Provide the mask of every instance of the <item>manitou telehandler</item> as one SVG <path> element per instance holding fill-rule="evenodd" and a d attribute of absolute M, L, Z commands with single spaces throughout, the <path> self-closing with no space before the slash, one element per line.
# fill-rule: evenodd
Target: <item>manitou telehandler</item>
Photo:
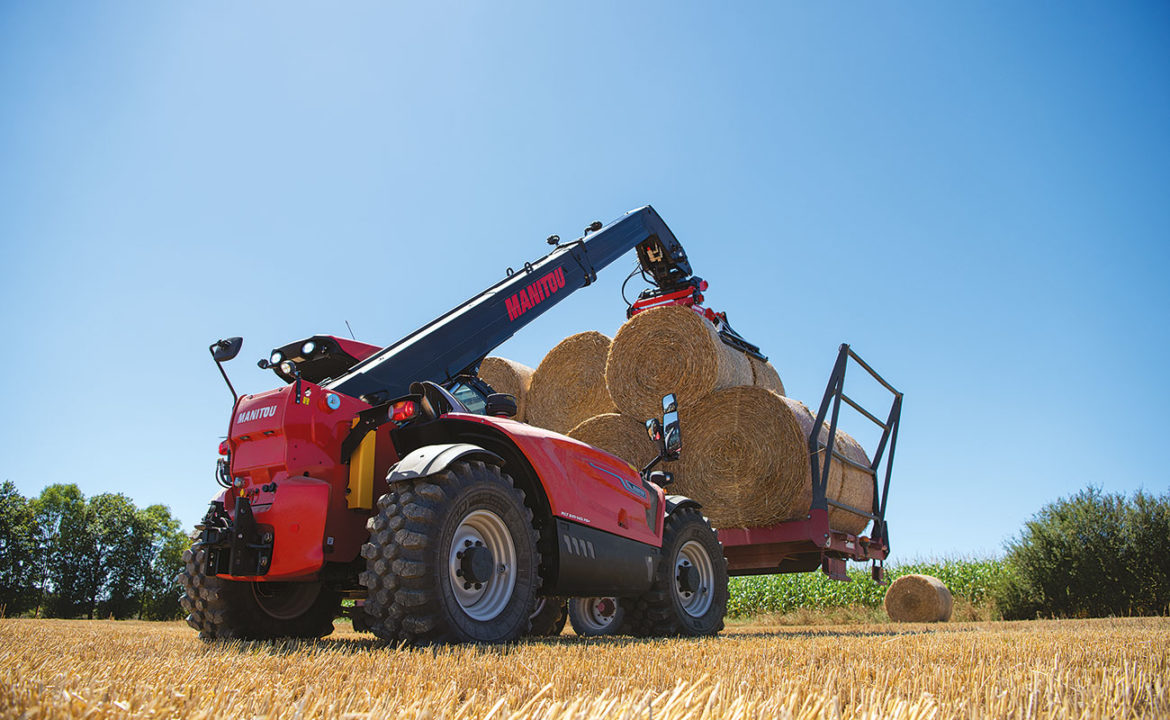
<path fill-rule="evenodd" d="M 188 622 L 206 638 L 318 637 L 328 633 L 345 597 L 357 600 L 354 624 L 388 640 L 414 642 L 506 642 L 556 623 L 561 596 L 621 596 L 631 607 L 630 631 L 642 635 L 707 634 L 721 630 L 727 602 L 727 567 L 716 535 L 691 499 L 663 494 L 670 474 L 642 468 L 568 437 L 514 421 L 515 398 L 493 392 L 474 376 L 481 360 L 515 332 L 576 290 L 595 281 L 596 273 L 634 248 L 643 274 L 655 286 L 641 294 L 637 309 L 671 303 L 693 307 L 715 322 L 725 342 L 758 356 L 759 350 L 730 329 L 725 316 L 701 308 L 706 282 L 693 276 L 684 250 L 658 214 L 647 205 L 604 226 L 595 222 L 574 242 L 549 237 L 554 250 L 384 349 L 321 334 L 277 349 L 259 365 L 272 369 L 287 385 L 267 392 L 236 397 L 216 474 L 224 491 L 212 502 L 179 576 Z M 680 445 L 677 409 L 668 395 L 661 418 L 648 419 L 648 431 L 660 446 L 659 460 L 677 458 Z M 212 356 L 232 388 L 221 363 L 237 355 L 243 340 L 234 337 L 211 345 Z"/>
<path fill-rule="evenodd" d="M 636 248 L 641 274 L 651 284 L 628 309 L 628 315 L 670 303 L 689 307 L 713 321 L 723 342 L 762 359 L 758 349 L 730 328 L 725 315 L 702 307 L 706 282 L 692 275 L 686 253 L 658 214 L 647 205 L 604 226 L 595 221 L 572 243 L 549 237 L 553 250 L 387 348 L 321 334 L 277 348 L 259 363 L 287 384 L 272 391 L 238 397 L 221 364 L 239 354 L 241 338 L 220 340 L 209 348 L 235 399 L 227 439 L 220 444 L 217 478 L 224 490 L 212 501 L 179 576 L 188 623 L 205 638 L 319 637 L 329 633 L 346 597 L 354 626 L 395 642 L 507 642 L 528 634 L 560 633 L 566 598 L 574 598 L 575 618 L 585 618 L 581 634 L 704 635 L 721 630 L 728 599 L 728 575 L 816 570 L 843 579 L 845 560 L 875 560 L 875 578 L 889 549 L 884 514 L 902 395 L 879 378 L 897 397 L 885 424 L 861 410 L 885 429 L 872 466 L 874 500 L 872 509 L 850 508 L 825 497 L 830 463 L 849 461 L 833 448 L 840 402 L 856 406 L 843 392 L 845 364 L 856 355 L 843 344 L 816 423 L 831 419 L 826 443 L 810 437 L 813 497 L 809 518 L 751 530 L 712 529 L 693 500 L 663 493 L 671 474 L 653 469 L 659 461 L 677 459 L 681 444 L 674 396 L 664 397 L 662 418 L 647 419 L 647 429 L 661 452 L 645 469 L 568 437 L 514 421 L 515 399 L 495 392 L 475 376 L 485 355 L 627 252 Z M 874 521 L 871 537 L 857 537 L 829 528 L 828 505 L 865 515 Z M 885 486 L 879 494 L 876 472 L 889 439 Z"/>

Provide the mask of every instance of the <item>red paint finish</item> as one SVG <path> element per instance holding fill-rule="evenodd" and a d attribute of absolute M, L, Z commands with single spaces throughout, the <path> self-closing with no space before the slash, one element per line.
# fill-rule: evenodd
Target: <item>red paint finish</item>
<path fill-rule="evenodd" d="M 504 418 L 457 413 L 451 413 L 444 417 L 490 425 L 508 436 L 529 461 L 541 479 L 554 516 L 655 546 L 661 546 L 663 490 L 649 483 L 643 484 L 639 471 L 623 460 L 594 447 L 560 434 Z M 647 517 L 649 509 L 654 510 L 648 523 Z"/>
<path fill-rule="evenodd" d="M 336 343 L 341 350 L 359 361 L 363 360 L 381 349 L 380 347 L 354 340 L 335 336 L 327 336 Z"/>
<path fill-rule="evenodd" d="M 812 554 L 819 554 L 826 558 L 857 561 L 884 560 L 889 552 L 888 546 L 872 542 L 868 537 L 854 535 L 832 530 L 829 525 L 827 510 L 811 510 L 808 519 L 783 522 L 771 526 L 751 528 L 723 528 L 718 530 L 719 541 L 723 544 L 731 575 L 751 574 L 762 569 L 776 568 L 785 559 Z"/>
<path fill-rule="evenodd" d="M 231 449 L 231 477 L 244 479 L 243 489 L 255 505 L 271 504 L 263 512 L 257 507 L 257 522 L 275 527 L 274 555 L 268 579 L 275 579 L 278 573 L 302 573 L 309 577 L 327 561 L 346 562 L 356 557 L 367 537 L 365 521 L 372 511 L 348 510 L 346 499 L 349 467 L 339 462 L 341 441 L 348 435 L 354 415 L 370 406 L 340 393 L 341 405 L 337 411 L 321 410 L 317 400 L 326 393 L 318 385 L 302 381 L 298 397 L 296 383 L 267 392 L 241 397 L 233 416 L 228 443 Z M 397 458 L 386 428 L 377 431 L 374 494 L 375 499 L 386 492 L 385 474 Z M 260 486 L 274 481 L 278 484 L 275 495 L 260 490 Z M 234 518 L 234 492 L 227 495 L 227 509 Z"/>

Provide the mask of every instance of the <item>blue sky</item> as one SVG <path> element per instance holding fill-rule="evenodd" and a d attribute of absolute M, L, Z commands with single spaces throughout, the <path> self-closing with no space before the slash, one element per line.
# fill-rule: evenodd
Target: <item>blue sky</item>
<path fill-rule="evenodd" d="M 230 397 L 205 349 L 218 336 L 244 335 L 243 356 L 229 368 L 238 388 L 259 392 L 275 383 L 253 363 L 271 347 L 317 332 L 344 333 L 347 319 L 360 339 L 385 345 L 544 251 L 544 236 L 575 237 L 584 226 L 649 202 L 664 216 L 711 287 L 707 299 L 772 358 L 793 397 L 818 402 L 839 343 L 848 341 L 907 395 L 889 510 L 896 558 L 993 553 L 1044 503 L 1093 483 L 1111 491 L 1167 491 L 1166 436 L 1170 229 L 1170 9 L 1160 3 L 876 3 L 852 4 L 548 3 L 43 3 L 6 3 L 0 12 L 0 298 L 7 338 L 1 475 L 30 495 L 52 482 L 75 482 L 87 493 L 123 491 L 140 504 L 165 502 L 190 526 L 213 493 L 215 448 L 228 420 Z M 498 350 L 533 366 L 560 337 L 589 328 L 614 333 L 625 311 L 617 291 L 632 255 Z M 860 386 L 852 393 L 876 405 L 881 394 Z M 863 419 L 845 425 L 865 440 Z"/>

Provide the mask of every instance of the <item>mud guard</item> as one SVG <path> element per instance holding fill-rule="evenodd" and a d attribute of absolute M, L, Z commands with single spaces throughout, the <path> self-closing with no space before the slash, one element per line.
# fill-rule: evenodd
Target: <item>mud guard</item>
<path fill-rule="evenodd" d="M 685 507 L 693 507 L 696 509 L 701 509 L 701 504 L 694 500 L 688 497 L 680 495 L 665 495 L 665 515 L 669 515 L 677 509 Z"/>
<path fill-rule="evenodd" d="M 477 445 L 466 443 L 451 443 L 424 446 L 409 453 L 389 470 L 386 480 L 390 484 L 429 476 L 444 470 L 457 460 L 474 459 L 501 467 L 506 463 L 500 456 Z"/>

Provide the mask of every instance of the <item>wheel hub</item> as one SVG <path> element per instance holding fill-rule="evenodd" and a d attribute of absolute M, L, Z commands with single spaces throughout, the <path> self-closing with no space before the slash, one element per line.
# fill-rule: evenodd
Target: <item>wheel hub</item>
<path fill-rule="evenodd" d="M 693 565 L 685 561 L 679 569 L 677 578 L 680 590 L 686 593 L 694 593 L 699 589 L 701 582 L 700 572 Z"/>
<path fill-rule="evenodd" d="M 481 509 L 470 512 L 460 521 L 451 540 L 448 568 L 450 584 L 455 600 L 462 611 L 474 620 L 485 621 L 498 616 L 507 606 L 517 583 L 517 551 L 506 523 L 501 517 L 492 511 Z"/>
<path fill-rule="evenodd" d="M 467 582 L 475 584 L 481 584 L 487 582 L 495 571 L 495 562 L 491 551 L 481 543 L 477 543 L 461 552 L 460 567 L 463 579 Z"/>

